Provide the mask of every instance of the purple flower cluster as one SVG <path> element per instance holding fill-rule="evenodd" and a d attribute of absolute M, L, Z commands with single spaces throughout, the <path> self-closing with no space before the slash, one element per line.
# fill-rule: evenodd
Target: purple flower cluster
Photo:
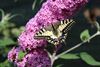
<path fill-rule="evenodd" d="M 30 20 L 29 21 L 26 25 L 25 30 L 19 37 L 18 39 L 19 45 L 22 49 L 23 51 L 27 51 L 28 50 L 27 54 L 22 58 L 22 61 L 18 61 L 17 58 L 18 60 L 18 53 L 17 48 L 15 49 L 14 47 L 8 54 L 8 59 L 11 61 L 16 61 L 17 66 L 20 67 L 50 67 L 51 62 L 49 56 L 48 56 L 46 51 L 44 49 L 45 46 L 47 46 L 47 44 L 46 40 L 40 39 L 42 40 L 38 40 L 34 39 L 34 36 L 36 33 L 37 32 L 42 28 L 54 23 L 57 23 L 58 21 L 66 19 L 72 17 L 77 11 L 81 7 L 86 3 L 87 3 L 87 0 L 46 0 L 48 1 L 44 3 L 41 8 L 35 16 L 35 17 Z M 39 49 L 40 48 L 42 49 Z"/>
<path fill-rule="evenodd" d="M 45 45 L 46 41 L 42 40 L 39 41 L 34 39 L 34 36 L 36 32 L 37 32 L 43 27 L 50 25 L 51 23 L 55 23 L 61 20 L 65 20 L 64 19 L 72 17 L 77 11 L 81 7 L 88 1 L 86 0 L 48 0 L 48 1 L 44 3 L 42 7 L 35 16 L 34 18 L 33 18 L 27 23 L 25 32 L 24 32 L 20 35 L 18 40 L 20 45 L 24 48 L 22 49 L 31 49 L 43 46 L 47 46 Z"/>
<path fill-rule="evenodd" d="M 50 59 L 48 56 L 47 52 L 45 50 L 41 49 L 35 49 L 37 50 L 33 50 L 26 55 L 25 56 L 22 60 L 17 63 L 17 66 L 20 67 L 51 67 L 51 66 L 50 62 L 51 64 Z"/>
<path fill-rule="evenodd" d="M 8 54 L 8 60 L 13 61 L 11 62 L 17 61 L 18 55 L 19 51 L 20 53 L 20 48 L 19 47 L 17 48 L 13 47 L 12 49 Z"/>
<path fill-rule="evenodd" d="M 21 51 L 19 50 L 21 49 L 17 48 L 14 47 L 8 54 L 8 60 L 13 61 L 11 62 L 15 62 L 15 65 L 16 63 L 18 67 L 51 67 L 51 62 L 49 57 L 48 56 L 47 52 L 43 49 L 40 48 L 29 51 L 20 61 L 18 58 L 18 53 Z"/>

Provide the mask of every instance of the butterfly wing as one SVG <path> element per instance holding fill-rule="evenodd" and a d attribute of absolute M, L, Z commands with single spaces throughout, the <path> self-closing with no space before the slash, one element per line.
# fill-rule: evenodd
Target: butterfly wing
<path fill-rule="evenodd" d="M 52 31 L 47 30 L 44 28 L 42 28 L 39 32 L 38 31 L 34 37 L 36 39 L 50 39 L 51 34 L 52 36 Z"/>
<path fill-rule="evenodd" d="M 75 25 L 75 21 L 74 20 L 70 20 L 69 22 L 68 20 L 68 24 L 64 30 L 63 28 L 64 33 L 68 33 L 68 32 L 71 28 L 73 25 L 74 23 Z"/>
<path fill-rule="evenodd" d="M 39 32 L 38 31 L 34 37 L 36 39 L 45 39 L 50 43 L 54 44 L 55 46 L 56 42 L 50 37 L 53 35 L 52 31 L 47 30 L 43 28 L 43 30 L 42 28 Z"/>
<path fill-rule="evenodd" d="M 71 30 L 69 29 L 73 26 L 72 25 L 75 21 L 72 20 L 72 19 L 69 19 L 61 21 L 59 27 L 58 28 L 58 32 L 59 30 L 62 34 L 62 37 L 60 39 L 61 44 L 63 42 L 65 42 L 66 36 L 67 38 L 68 30 Z"/>
<path fill-rule="evenodd" d="M 51 36 L 55 35 L 54 34 L 52 26 L 51 25 L 45 28 L 42 28 L 39 32 L 38 31 L 34 37 L 36 39 L 45 39 L 49 42 L 55 45 L 55 44 L 59 43 L 55 41 L 54 40 Z M 60 33 L 61 34 L 62 32 L 62 35 L 65 37 L 61 39 L 65 40 L 64 39 L 67 35 L 66 30 L 67 32 L 73 23 L 73 20 L 66 19 L 68 20 L 64 20 L 59 23 L 59 22 L 56 24 L 54 24 L 55 29 L 58 31 L 58 35 Z M 59 35 L 58 39 L 60 37 Z M 64 32 L 65 33 L 63 33 L 63 32 Z"/>

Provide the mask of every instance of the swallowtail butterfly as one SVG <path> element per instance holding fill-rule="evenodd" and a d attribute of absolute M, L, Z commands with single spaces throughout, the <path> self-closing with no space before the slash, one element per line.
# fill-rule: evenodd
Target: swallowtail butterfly
<path fill-rule="evenodd" d="M 63 20 L 55 24 L 51 24 L 50 26 L 43 28 L 38 32 L 36 34 L 34 37 L 36 39 L 45 39 L 50 43 L 56 45 L 57 45 L 65 41 L 66 38 L 68 33 L 68 29 L 69 31 L 72 25 L 75 21 L 74 21 L 71 19 L 65 19 L 67 20 Z"/>

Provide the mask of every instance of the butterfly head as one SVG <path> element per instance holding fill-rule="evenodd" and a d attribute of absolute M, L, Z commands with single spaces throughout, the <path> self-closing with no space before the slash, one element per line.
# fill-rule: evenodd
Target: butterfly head
<path fill-rule="evenodd" d="M 47 41 L 55 45 L 62 44 L 60 43 L 64 42 L 67 36 L 67 32 L 66 34 L 62 34 L 58 36 L 51 36 L 51 39 Z"/>

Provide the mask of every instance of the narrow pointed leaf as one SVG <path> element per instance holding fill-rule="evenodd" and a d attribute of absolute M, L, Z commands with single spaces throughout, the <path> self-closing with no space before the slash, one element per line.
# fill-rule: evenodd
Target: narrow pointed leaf
<path fill-rule="evenodd" d="M 66 54 L 64 55 L 63 55 L 59 58 L 66 59 L 79 59 L 80 57 L 76 54 Z"/>

